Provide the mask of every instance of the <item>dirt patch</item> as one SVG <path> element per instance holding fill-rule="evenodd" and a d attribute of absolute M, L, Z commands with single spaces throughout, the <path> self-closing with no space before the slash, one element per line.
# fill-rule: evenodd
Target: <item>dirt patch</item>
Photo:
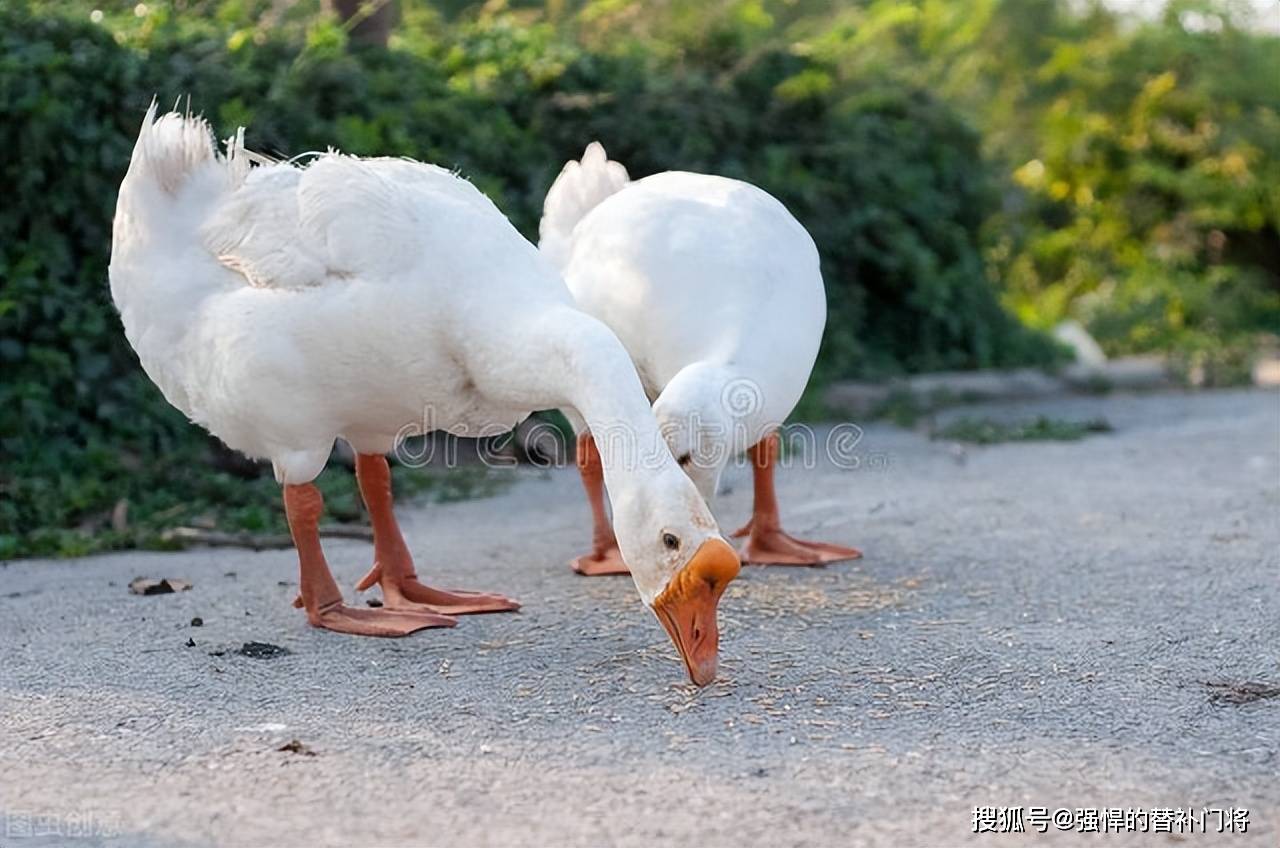
<path fill-rule="evenodd" d="M 307 756 L 316 756 L 316 752 L 304 744 L 300 740 L 294 739 L 289 742 L 276 749 L 276 751 Z"/>
<path fill-rule="evenodd" d="M 292 654 L 287 648 L 268 643 L 256 642 L 245 642 L 237 652 L 238 654 L 255 659 L 271 659 Z"/>
<path fill-rule="evenodd" d="M 1218 682 L 1208 682 L 1204 684 L 1209 690 L 1209 699 L 1212 703 L 1224 705 L 1244 705 L 1270 699 L 1280 698 L 1280 686 L 1249 681 L 1240 683 Z"/>
<path fill-rule="evenodd" d="M 158 578 L 137 577 L 129 583 L 129 592 L 138 595 L 152 595 L 169 594 L 189 590 L 192 585 L 189 581 L 170 578 Z"/>

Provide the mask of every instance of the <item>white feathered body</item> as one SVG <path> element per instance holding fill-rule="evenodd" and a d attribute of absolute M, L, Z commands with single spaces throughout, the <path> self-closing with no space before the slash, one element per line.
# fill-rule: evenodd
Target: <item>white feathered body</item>
<path fill-rule="evenodd" d="M 226 158 L 216 155 L 204 123 L 169 114 L 153 124 L 149 113 L 118 199 L 110 273 L 112 295 L 143 367 L 171 403 L 237 450 L 272 461 L 282 482 L 305 482 L 320 471 L 338 435 L 363 452 L 386 452 L 405 428 L 475 435 L 506 430 L 532 411 L 573 401 L 544 378 L 555 366 L 557 321 L 570 333 L 577 315 L 561 278 L 480 191 L 442 168 L 401 160 L 323 155 L 303 169 L 286 163 L 249 167 L 243 147 L 233 141 Z"/>
<path fill-rule="evenodd" d="M 740 451 L 784 421 L 799 400 L 813 368 L 826 318 L 826 304 L 817 251 L 811 237 L 779 201 L 755 186 L 731 178 L 671 171 L 629 183 L 604 176 L 604 152 L 593 144 L 576 170 L 568 166 L 560 179 L 588 189 L 548 194 L 542 249 L 547 253 L 548 235 L 578 307 L 603 321 L 617 334 L 632 357 L 651 401 L 684 369 L 698 363 L 724 366 L 726 402 L 742 410 L 750 408 L 732 448 Z M 566 235 L 553 215 L 568 196 L 578 207 L 578 219 Z M 572 211 L 560 214 L 560 222 L 575 220 Z M 586 180 L 583 173 L 595 170 L 597 176 Z"/>

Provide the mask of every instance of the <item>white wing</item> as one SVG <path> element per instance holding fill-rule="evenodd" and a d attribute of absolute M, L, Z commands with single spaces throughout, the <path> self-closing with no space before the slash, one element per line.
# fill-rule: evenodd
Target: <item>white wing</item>
<path fill-rule="evenodd" d="M 242 185 L 219 205 L 203 229 L 205 246 L 223 265 L 238 272 L 254 287 L 299 288 L 317 286 L 335 278 L 384 278 L 408 270 L 423 259 L 423 247 L 432 216 L 446 214 L 454 204 L 485 215 L 502 216 L 492 202 L 468 182 L 439 167 L 397 159 L 363 159 L 332 154 L 320 157 L 303 170 L 284 164 L 255 168 Z"/>
<path fill-rule="evenodd" d="M 230 194 L 215 210 L 203 228 L 204 246 L 224 265 L 242 275 L 252 287 L 296 288 L 320 285 L 331 272 L 324 257 L 316 253 L 301 235 L 298 189 L 304 172 L 287 165 L 272 165 L 253 169 L 239 189 Z"/>

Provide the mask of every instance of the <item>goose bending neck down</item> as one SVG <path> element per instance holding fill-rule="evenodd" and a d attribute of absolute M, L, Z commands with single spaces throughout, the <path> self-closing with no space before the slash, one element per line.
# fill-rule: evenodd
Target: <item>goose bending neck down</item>
<path fill-rule="evenodd" d="M 394 636 L 455 623 L 454 615 L 517 609 L 517 603 L 497 594 L 437 590 L 422 583 L 394 517 L 387 454 L 408 425 L 463 434 L 512 426 L 534 410 L 565 406 L 601 433 L 600 470 L 611 494 L 617 543 L 643 600 L 667 629 L 695 683 L 706 684 L 715 676 L 718 641 L 716 604 L 740 565 L 696 489 L 669 454 L 627 352 L 606 325 L 576 309 L 560 276 L 473 185 L 442 168 L 410 161 L 324 155 L 305 167 L 265 162 L 244 150 L 242 130 L 219 156 L 204 120 L 174 113 L 156 118 L 153 104 L 143 124 L 117 203 L 110 271 L 112 297 L 144 369 L 173 405 L 238 451 L 273 462 L 301 565 L 299 604 L 315 627 L 362 635 Z M 355 448 L 358 484 L 374 530 L 374 565 L 357 587 L 381 586 L 385 606 L 369 610 L 347 606 L 325 560 L 317 529 L 324 505 L 314 481 L 339 436 Z"/>
<path fill-rule="evenodd" d="M 561 270 L 578 307 L 607 324 L 619 337 L 634 362 L 672 454 L 708 501 L 729 461 L 745 452 L 751 461 L 755 483 L 753 517 L 736 535 L 747 537 L 742 556 L 748 562 L 813 565 L 861 556 L 855 548 L 794 538 L 782 530 L 773 478 L 779 452 L 776 431 L 800 399 L 813 367 L 826 318 L 826 303 L 816 247 L 807 232 L 779 201 L 753 185 L 719 176 L 670 171 L 632 182 L 622 164 L 609 160 L 601 144 L 591 143 L 580 160 L 568 162 L 545 197 L 539 250 Z M 630 559 L 618 548 L 604 508 L 604 491 L 613 487 L 596 469 L 603 456 L 592 443 L 597 432 L 588 424 L 579 430 L 579 465 L 594 515 L 593 551 L 573 561 L 573 568 L 588 575 L 627 572 Z"/>

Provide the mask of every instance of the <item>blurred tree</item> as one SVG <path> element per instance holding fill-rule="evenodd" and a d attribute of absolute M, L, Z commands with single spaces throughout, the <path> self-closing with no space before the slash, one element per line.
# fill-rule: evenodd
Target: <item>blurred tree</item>
<path fill-rule="evenodd" d="M 398 18 L 398 12 L 395 0 L 328 0 L 351 41 L 358 44 L 386 47 L 393 28 Z"/>
<path fill-rule="evenodd" d="M 1156 19 L 1125 19 L 1099 2 L 1076 4 L 1055 0 L 977 0 L 968 4 L 872 0 L 844 5 L 827 18 L 801 17 L 790 32 L 795 49 L 829 69 L 822 85 L 849 91 L 877 76 L 908 81 L 936 93 L 982 128 L 984 153 L 1002 170 L 1002 202 L 986 222 L 988 271 L 1023 321 L 1046 328 L 1069 316 L 1083 321 L 1111 354 L 1162 349 L 1209 367 L 1211 379 L 1240 379 L 1261 334 L 1280 332 L 1280 37 L 1247 25 L 1249 8 L 1229 1 L 1175 0 Z"/>

